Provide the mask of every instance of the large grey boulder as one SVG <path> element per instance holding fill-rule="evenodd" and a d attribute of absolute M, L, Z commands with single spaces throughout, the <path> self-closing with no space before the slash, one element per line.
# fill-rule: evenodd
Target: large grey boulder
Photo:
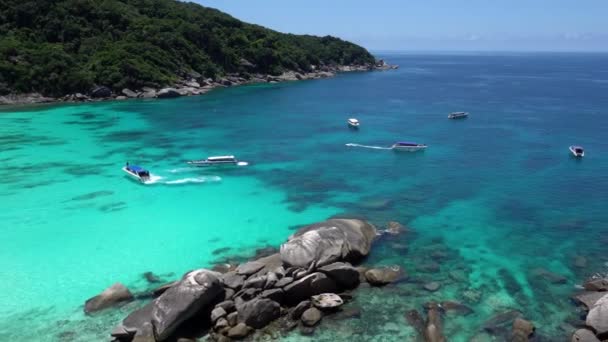
<path fill-rule="evenodd" d="M 173 88 L 164 88 L 162 89 L 155 95 L 159 98 L 173 98 L 181 96 L 180 92 L 177 90 Z"/>
<path fill-rule="evenodd" d="M 125 89 L 122 89 L 122 94 L 123 94 L 129 98 L 137 98 L 139 94 L 127 88 L 123 88 Z"/>
<path fill-rule="evenodd" d="M 268 299 L 255 299 L 238 306 L 237 305 L 238 317 L 239 322 L 245 323 L 248 326 L 258 329 L 262 328 L 280 316 L 281 310 L 280 305 L 275 301 Z"/>
<path fill-rule="evenodd" d="M 351 289 L 356 287 L 360 284 L 359 272 L 351 265 L 348 263 L 339 262 L 321 267 L 319 270 L 335 281 L 339 286 L 347 289 Z"/>
<path fill-rule="evenodd" d="M 314 262 L 317 266 L 324 266 L 339 261 L 356 261 L 369 254 L 372 242 L 376 235 L 376 230 L 374 226 L 364 221 L 356 219 L 331 219 L 326 221 L 302 228 L 292 235 L 280 248 L 280 255 L 283 262 L 289 265 L 307 268 Z"/>
<path fill-rule="evenodd" d="M 202 310 L 209 307 L 220 298 L 222 298 L 224 289 L 220 280 L 220 274 L 205 269 L 201 269 L 186 274 L 179 284 L 170 288 L 159 297 L 153 301 L 153 304 L 151 321 L 155 329 L 157 340 L 162 341 L 168 338 L 180 324 Z"/>
<path fill-rule="evenodd" d="M 88 314 L 110 307 L 116 304 L 121 302 L 133 300 L 134 297 L 127 287 L 120 283 L 116 283 L 111 286 L 98 295 L 89 299 L 85 303 L 84 312 Z"/>
<path fill-rule="evenodd" d="M 294 304 L 318 294 L 337 292 L 337 287 L 335 282 L 324 274 L 319 272 L 316 272 L 299 279 L 284 287 L 283 289 L 285 293 L 285 301 L 288 303 Z"/>
<path fill-rule="evenodd" d="M 239 265 L 236 270 L 236 273 L 239 275 L 249 276 L 257 272 L 266 266 L 262 263 L 257 261 L 253 261 L 243 264 Z"/>
<path fill-rule="evenodd" d="M 595 331 L 597 335 L 602 335 L 608 333 L 608 293 L 596 302 L 590 310 L 586 318 L 586 325 L 592 327 Z"/>
<path fill-rule="evenodd" d="M 107 98 L 112 96 L 112 92 L 111 89 L 105 86 L 101 86 L 94 88 L 91 92 L 91 97 L 96 98 Z"/>

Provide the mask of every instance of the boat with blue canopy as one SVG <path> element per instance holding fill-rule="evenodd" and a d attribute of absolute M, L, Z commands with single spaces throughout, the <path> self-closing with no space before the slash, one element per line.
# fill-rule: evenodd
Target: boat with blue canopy
<path fill-rule="evenodd" d="M 151 182 L 150 172 L 147 170 L 139 166 L 135 165 L 129 165 L 129 163 L 128 163 L 121 169 L 125 172 L 130 176 L 135 179 L 145 184 Z"/>
<path fill-rule="evenodd" d="M 396 151 L 406 151 L 411 152 L 423 150 L 427 148 L 427 145 L 413 142 L 398 142 L 392 145 L 392 149 Z"/>

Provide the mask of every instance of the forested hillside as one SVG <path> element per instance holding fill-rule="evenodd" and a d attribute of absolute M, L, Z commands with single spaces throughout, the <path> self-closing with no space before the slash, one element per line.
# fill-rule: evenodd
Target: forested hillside
<path fill-rule="evenodd" d="M 245 76 L 250 73 L 278 74 L 286 70 L 309 71 L 313 66 L 363 64 L 374 63 L 374 57 L 363 48 L 337 38 L 284 34 L 256 25 L 245 23 L 217 10 L 190 3 L 166 0 L 0 0 L 0 95 L 10 93 L 37 92 L 54 96 L 77 92 L 85 92 L 95 85 L 104 85 L 116 90 L 124 88 L 138 89 L 144 86 L 157 87 L 168 85 L 183 75 L 194 71 L 210 78 L 227 73 L 238 73 Z"/>

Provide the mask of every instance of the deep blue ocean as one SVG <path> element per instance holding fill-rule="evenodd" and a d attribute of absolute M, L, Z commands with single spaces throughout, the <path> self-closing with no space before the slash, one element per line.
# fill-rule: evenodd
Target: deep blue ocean
<path fill-rule="evenodd" d="M 81 341 L 106 340 L 111 327 L 141 302 L 92 317 L 82 315 L 83 302 L 118 280 L 137 292 L 150 288 L 141 274 L 150 270 L 168 281 L 195 267 L 208 267 L 227 258 L 251 256 L 257 248 L 280 245 L 297 227 L 338 215 L 364 217 L 382 229 L 390 221 L 399 221 L 413 232 L 378 241 L 365 265 L 400 265 L 406 270 L 409 280 L 381 289 L 361 289 L 350 304 L 362 310 L 359 318 L 344 320 L 326 318 L 313 337 L 289 336 L 285 340 L 326 341 L 349 338 L 358 341 L 414 341 L 415 334 L 404 318 L 405 311 L 422 308 L 427 301 L 455 300 L 469 305 L 475 312 L 466 316 L 450 314 L 444 317 L 444 332 L 450 341 L 493 341 L 482 327 L 494 315 L 516 309 L 535 324 L 538 334 L 551 341 L 567 340 L 580 316 L 569 298 L 588 275 L 608 272 L 608 209 L 608 54 L 465 53 L 461 54 L 392 54 L 379 56 L 401 67 L 397 70 L 340 74 L 332 79 L 218 89 L 204 96 L 164 100 L 153 100 L 0 108 L 0 235 L 0 303 L 0 340 Z M 188 167 L 184 160 L 231 153 L 251 165 L 233 170 L 202 170 Z M 127 179 L 120 169 L 126 161 L 147 167 L 161 180 L 145 187 Z M 425 152 L 403 153 L 370 147 L 387 147 L 402 139 L 429 145 Z M 569 145 L 583 145 L 586 155 L 580 160 L 569 155 Z M 347 118 L 356 116 L 362 124 L 358 131 L 347 129 Z M 469 119 L 447 120 L 452 111 L 469 111 Z M 442 284 L 436 293 L 422 289 L 430 280 Z"/>

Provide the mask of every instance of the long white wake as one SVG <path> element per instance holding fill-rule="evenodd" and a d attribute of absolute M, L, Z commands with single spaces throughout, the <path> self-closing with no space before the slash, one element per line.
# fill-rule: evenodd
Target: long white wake
<path fill-rule="evenodd" d="M 150 180 L 145 183 L 147 185 L 161 184 L 162 185 L 180 185 L 192 183 L 211 183 L 220 182 L 222 179 L 218 176 L 210 176 L 190 177 L 179 179 L 169 180 L 165 180 L 165 178 L 160 176 L 151 174 L 150 176 Z"/>
<path fill-rule="evenodd" d="M 345 145 L 349 147 L 356 147 L 372 149 L 383 150 L 392 150 L 392 147 L 388 147 L 374 146 L 357 144 L 351 143 L 349 143 Z"/>

